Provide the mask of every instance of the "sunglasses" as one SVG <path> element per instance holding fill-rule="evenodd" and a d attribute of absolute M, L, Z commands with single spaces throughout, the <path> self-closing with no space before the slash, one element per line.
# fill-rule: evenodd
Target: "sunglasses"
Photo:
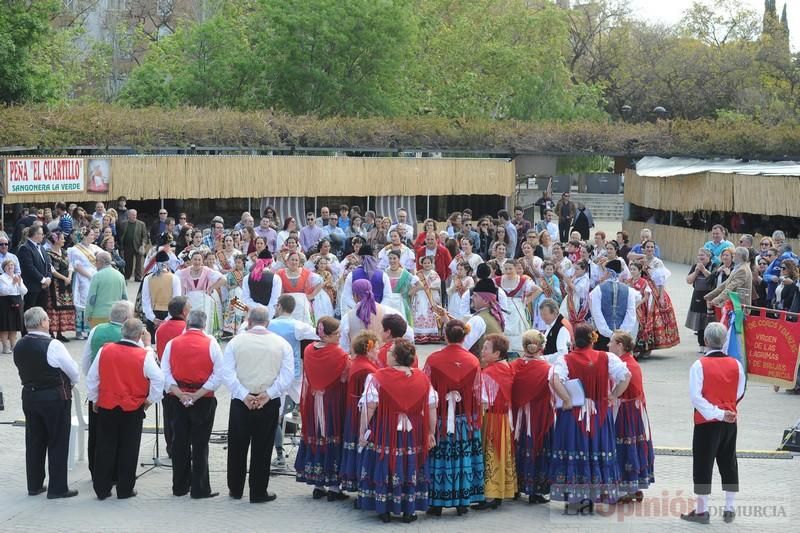
<path fill-rule="evenodd" d="M 759 244 L 761 245 L 759 246 L 765 247 L 763 246 L 768 246 L 771 244 L 767 242 L 763 242 Z"/>
<path fill-rule="evenodd" d="M 0 243 L 0 246 L 9 246 L 9 243 Z"/>
<path fill-rule="evenodd" d="M 768 266 L 768 263 L 759 263 L 759 266 Z"/>
<path fill-rule="evenodd" d="M 787 270 L 787 267 L 786 266 L 782 266 L 781 265 L 780 270 Z"/>

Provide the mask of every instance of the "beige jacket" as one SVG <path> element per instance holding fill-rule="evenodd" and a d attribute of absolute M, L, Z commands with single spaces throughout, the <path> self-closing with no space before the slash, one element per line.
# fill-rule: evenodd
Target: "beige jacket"
<path fill-rule="evenodd" d="M 734 270 L 726 281 L 721 285 L 706 295 L 704 300 L 711 301 L 716 306 L 722 306 L 729 299 L 727 295 L 731 292 L 737 292 L 740 298 L 742 305 L 751 305 L 752 279 L 752 273 L 749 264 L 745 263 Z"/>

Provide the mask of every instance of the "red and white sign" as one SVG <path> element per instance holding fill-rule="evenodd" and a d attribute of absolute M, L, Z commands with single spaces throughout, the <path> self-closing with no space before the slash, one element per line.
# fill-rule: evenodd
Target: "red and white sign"
<path fill-rule="evenodd" d="M 789 321 L 786 312 L 777 312 L 779 316 L 770 316 L 770 312 L 762 308 L 751 308 L 752 315 L 745 314 L 744 321 L 745 346 L 748 378 L 781 386 L 791 388 L 795 386 L 800 356 L 800 323 L 796 319 Z"/>
<path fill-rule="evenodd" d="M 10 195 L 17 194 L 47 193 L 81 192 L 85 190 L 85 167 L 84 160 L 80 158 L 45 158 L 41 159 L 8 159 L 6 163 L 6 175 L 7 185 L 6 194 Z"/>

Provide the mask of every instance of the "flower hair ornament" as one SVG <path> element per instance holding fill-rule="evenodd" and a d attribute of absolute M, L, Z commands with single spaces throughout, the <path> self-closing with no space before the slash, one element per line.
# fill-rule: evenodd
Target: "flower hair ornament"
<path fill-rule="evenodd" d="M 599 335 L 597 331 L 592 331 L 590 338 L 591 342 L 593 345 L 597 343 L 599 339 Z"/>
<path fill-rule="evenodd" d="M 323 337 L 325 333 L 324 330 L 324 324 L 321 322 L 320 321 L 317 325 L 317 335 L 321 338 Z"/>
<path fill-rule="evenodd" d="M 463 329 L 464 329 L 465 336 L 469 334 L 471 330 L 471 326 L 469 324 L 465 324 Z"/>
<path fill-rule="evenodd" d="M 367 343 L 367 352 L 368 352 L 372 351 L 375 347 L 376 345 L 375 341 L 371 340 L 370 339 Z"/>

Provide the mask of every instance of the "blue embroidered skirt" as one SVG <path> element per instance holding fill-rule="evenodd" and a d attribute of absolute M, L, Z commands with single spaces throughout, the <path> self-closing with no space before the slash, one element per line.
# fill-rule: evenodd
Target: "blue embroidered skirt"
<path fill-rule="evenodd" d="M 520 429 L 520 436 L 516 446 L 516 461 L 518 485 L 518 492 L 530 495 L 543 495 L 548 494 L 550 489 L 549 474 L 552 434 L 552 430 L 548 431 L 544 437 L 542 449 L 538 453 L 534 453 L 534 437 L 527 435 L 526 422 L 523 417 Z"/>
<path fill-rule="evenodd" d="M 357 418 L 353 421 L 350 416 L 346 416 L 343 431 L 343 441 L 341 458 L 340 473 L 341 486 L 342 490 L 354 492 L 359 491 L 359 481 L 361 456 L 358 452 L 359 429 L 359 422 Z"/>
<path fill-rule="evenodd" d="M 609 408 L 603 423 L 599 425 L 599 414 L 591 415 L 591 434 L 585 431 L 583 421 L 578 420 L 574 409 L 558 411 L 553 433 L 549 472 L 551 501 L 566 501 L 574 503 L 587 501 L 616 503 L 618 496 L 620 476 L 616 450 L 616 437 L 611 409 Z"/>
<path fill-rule="evenodd" d="M 429 466 L 431 478 L 430 505 L 438 507 L 449 507 L 466 506 L 484 500 L 484 467 L 480 429 L 473 430 L 471 436 L 466 415 L 458 415 L 455 420 L 455 433 L 446 435 L 429 453 Z"/>
<path fill-rule="evenodd" d="M 651 439 L 648 438 L 648 432 L 640 409 L 633 400 L 620 404 L 615 423 L 616 429 L 616 446 L 617 456 L 620 472 L 620 493 L 625 494 L 633 494 L 648 487 L 654 480 L 654 452 Z"/>

